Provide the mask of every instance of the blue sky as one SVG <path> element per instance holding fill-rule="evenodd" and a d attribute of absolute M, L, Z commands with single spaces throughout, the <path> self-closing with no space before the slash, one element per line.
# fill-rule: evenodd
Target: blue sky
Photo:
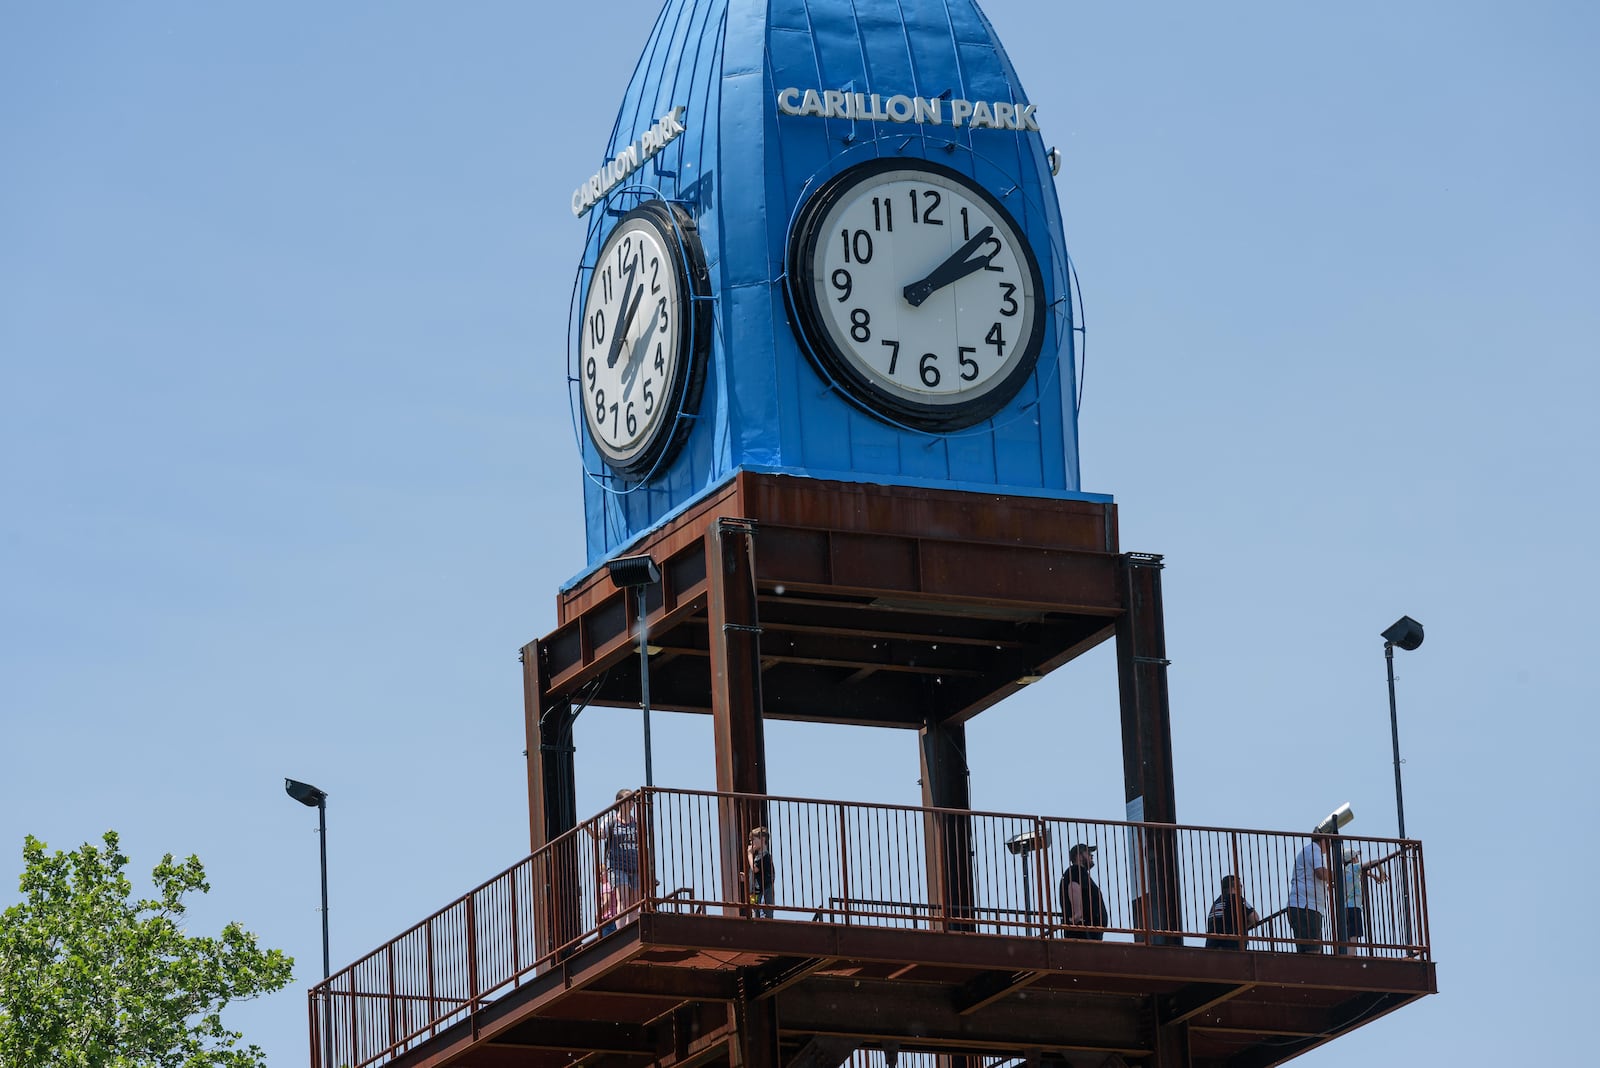
<path fill-rule="evenodd" d="M 142 871 L 167 851 L 200 854 L 215 889 L 194 911 L 197 929 L 237 918 L 299 959 L 295 987 L 231 1013 L 277 1065 L 306 1058 L 304 990 L 320 963 L 315 816 L 282 795 L 285 774 L 328 789 L 334 967 L 360 955 L 523 855 L 527 839 L 518 647 L 554 627 L 554 590 L 583 566 L 580 475 L 564 391 L 566 311 L 584 227 L 568 211 L 570 190 L 596 167 L 656 3 L 616 0 L 600 20 L 530 4 L 10 5 L 0 11 L 0 905 L 11 902 L 25 832 L 69 848 L 115 827 Z M 1496 1046 L 1531 1061 L 1561 1053 L 1592 977 L 1569 943 L 1598 873 L 1582 824 L 1599 802 L 1592 769 L 1596 429 L 1600 153 L 1599 14 L 1584 3 L 1026 4 L 993 0 L 986 7 L 1064 164 L 1058 187 L 1086 302 L 1089 345 L 1081 437 L 1084 487 L 1118 498 L 1124 549 L 1163 553 L 1178 809 L 1183 822 L 1302 831 L 1343 800 L 1357 811 L 1352 833 L 1393 834 L 1394 797 L 1380 631 L 1404 612 L 1428 626 L 1424 647 L 1398 657 L 1408 830 L 1423 841 L 1441 994 L 1368 1026 L 1299 1063 L 1475 1062 Z M 1114 665 L 1106 647 L 981 717 L 969 730 L 975 806 L 1115 820 L 1122 812 Z M 909 802 L 917 798 L 914 736 L 771 725 L 774 793 Z M 636 711 L 591 709 L 578 721 L 580 811 L 643 779 Z M 667 786 L 712 785 L 709 723 L 657 716 L 655 778 Z"/>

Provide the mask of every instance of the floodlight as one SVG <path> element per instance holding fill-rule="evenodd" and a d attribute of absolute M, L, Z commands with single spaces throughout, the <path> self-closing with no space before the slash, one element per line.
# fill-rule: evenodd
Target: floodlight
<path fill-rule="evenodd" d="M 616 558 L 607 562 L 606 566 L 614 585 L 620 589 L 634 588 L 650 585 L 660 581 L 661 575 L 659 566 L 648 554 Z"/>
<path fill-rule="evenodd" d="M 1006 840 L 1005 844 L 1008 851 L 1014 855 L 1022 854 L 1032 850 L 1047 848 L 1050 844 L 1050 833 L 1047 827 L 1020 833 Z"/>
<path fill-rule="evenodd" d="M 1408 616 L 1403 616 L 1381 634 L 1387 643 L 1397 646 L 1404 650 L 1411 651 L 1417 649 L 1424 641 L 1424 629 L 1422 624 Z"/>
<path fill-rule="evenodd" d="M 309 807 L 319 807 L 325 805 L 327 797 L 326 792 L 312 785 L 285 777 L 285 792 L 292 798 Z"/>

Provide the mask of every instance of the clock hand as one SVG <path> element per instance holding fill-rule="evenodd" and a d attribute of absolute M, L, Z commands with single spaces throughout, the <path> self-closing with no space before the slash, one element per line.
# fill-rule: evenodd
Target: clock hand
<path fill-rule="evenodd" d="M 973 257 L 973 253 L 993 236 L 993 225 L 986 226 L 925 277 L 904 287 L 903 294 L 907 302 L 914 307 L 920 306 L 936 291 L 988 265 L 994 254 Z"/>
<path fill-rule="evenodd" d="M 614 335 L 608 352 L 606 366 L 610 368 L 615 366 L 643 294 L 644 287 L 642 284 L 635 289 L 631 300 L 627 306 L 622 319 Z"/>
<path fill-rule="evenodd" d="M 658 304 L 647 327 L 636 341 L 620 377 L 625 388 L 622 397 L 625 402 L 630 395 L 645 353 L 654 337 L 661 314 L 661 308 Z"/>

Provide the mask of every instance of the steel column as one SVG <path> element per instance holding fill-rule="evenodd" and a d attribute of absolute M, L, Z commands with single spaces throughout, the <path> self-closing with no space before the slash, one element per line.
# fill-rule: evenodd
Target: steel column
<path fill-rule="evenodd" d="M 1160 574 L 1163 558 L 1153 554 L 1127 553 L 1120 558 L 1123 611 L 1115 627 L 1121 710 L 1125 790 L 1131 818 L 1157 824 L 1176 824 L 1169 702 Z M 1145 844 L 1144 868 L 1147 878 L 1141 924 L 1148 931 L 1173 930 L 1179 915 L 1178 877 L 1173 836 L 1158 827 L 1141 836 Z M 1161 944 L 1172 940 L 1156 934 L 1152 940 Z"/>
<path fill-rule="evenodd" d="M 539 642 L 524 647 L 522 654 L 525 695 L 525 726 L 530 822 L 530 853 L 535 854 L 576 825 L 575 749 L 572 729 L 576 714 L 569 700 L 553 694 L 545 704 L 548 682 L 545 661 Z M 560 851 L 563 855 L 546 854 L 544 864 L 536 865 L 531 874 L 536 946 L 540 955 L 572 938 L 581 924 L 581 903 L 571 891 L 577 871 L 576 843 L 569 840 L 569 848 Z"/>
<path fill-rule="evenodd" d="M 706 540 L 708 588 L 707 609 L 717 790 L 726 792 L 764 796 L 767 790 L 762 707 L 760 635 L 755 566 L 755 524 L 748 520 L 720 518 L 708 530 Z M 745 836 L 751 827 L 766 823 L 765 804 L 753 801 L 721 812 L 723 900 L 744 900 L 740 875 L 745 854 Z"/>
<path fill-rule="evenodd" d="M 971 925 L 959 920 L 969 915 L 974 901 L 970 817 L 948 812 L 929 815 L 925 832 L 928 836 L 926 856 L 932 913 L 936 923 L 942 919 L 946 930 L 971 930 Z M 970 809 L 970 788 L 964 726 L 955 722 L 927 720 L 920 733 L 920 764 L 923 804 L 927 807 L 965 811 Z"/>

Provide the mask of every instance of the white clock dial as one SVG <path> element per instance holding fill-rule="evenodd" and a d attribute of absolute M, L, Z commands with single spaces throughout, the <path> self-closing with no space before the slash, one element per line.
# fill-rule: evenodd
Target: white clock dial
<path fill-rule="evenodd" d="M 685 402 L 694 402 L 698 373 L 690 349 L 694 340 L 693 273 L 698 265 L 696 256 L 686 260 L 684 240 L 693 241 L 686 218 L 655 201 L 626 214 L 606 239 L 593 268 L 582 312 L 577 384 L 589 436 L 607 464 L 626 475 L 646 474 L 672 445 Z"/>
<path fill-rule="evenodd" d="M 804 339 L 825 370 L 866 410 L 929 429 L 952 429 L 982 421 L 1003 407 L 1032 370 L 1043 342 L 1044 305 L 1039 268 L 1020 230 L 995 197 L 958 172 L 917 160 L 878 161 L 848 171 L 824 186 L 802 212 L 792 238 L 789 291 Z"/>

